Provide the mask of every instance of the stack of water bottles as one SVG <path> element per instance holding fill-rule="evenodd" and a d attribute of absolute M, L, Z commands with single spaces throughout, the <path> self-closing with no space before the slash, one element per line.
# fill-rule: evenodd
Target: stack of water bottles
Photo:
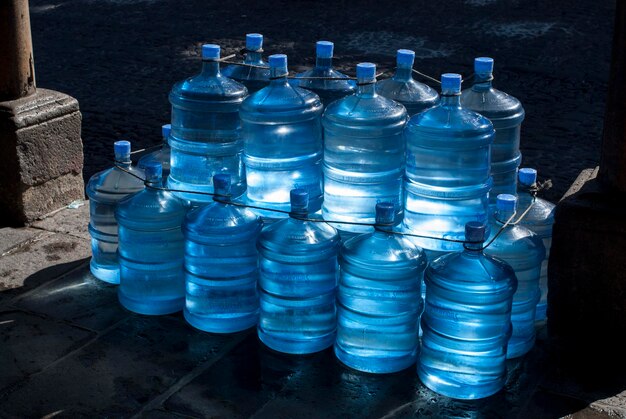
<path fill-rule="evenodd" d="M 451 73 L 441 76 L 441 94 L 413 79 L 414 51 L 398 50 L 396 74 L 379 81 L 375 63 L 359 63 L 353 79 L 332 69 L 334 45 L 326 40 L 316 43 L 316 67 L 290 78 L 285 55 L 276 54 L 263 61 L 263 35 L 247 34 L 244 60 L 232 63 L 222 72 L 219 45 L 203 45 L 201 73 L 175 84 L 169 96 L 172 107 L 172 123 L 162 127 L 163 145 L 132 166 L 129 141 L 115 142 L 115 166 L 91 177 L 86 191 L 91 201 L 92 274 L 103 281 L 119 284 L 119 303 L 133 312 L 154 316 L 182 311 L 189 325 L 210 333 L 230 333 L 257 327 L 259 339 L 273 350 L 291 354 L 313 353 L 333 346 L 337 359 L 354 370 L 388 374 L 416 364 L 419 377 L 428 388 L 452 398 L 471 399 L 486 397 L 502 389 L 506 376 L 505 359 L 525 355 L 534 345 L 536 321 L 546 320 L 547 266 L 554 205 L 535 197 L 539 189 L 536 169 L 520 169 L 519 139 L 524 110 L 518 100 L 492 87 L 493 59 L 476 58 L 473 85 L 462 91 L 462 76 Z"/>

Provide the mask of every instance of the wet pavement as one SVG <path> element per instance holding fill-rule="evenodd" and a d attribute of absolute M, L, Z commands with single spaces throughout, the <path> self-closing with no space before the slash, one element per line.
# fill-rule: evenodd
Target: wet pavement
<path fill-rule="evenodd" d="M 365 374 L 345 367 L 336 360 L 331 349 L 310 356 L 290 356 L 271 351 L 260 343 L 254 330 L 228 335 L 211 334 L 192 329 L 180 314 L 153 317 L 137 315 L 122 309 L 117 300 L 117 289 L 94 278 L 89 271 L 89 249 L 87 236 L 88 204 L 77 209 L 65 209 L 27 228 L 0 228 L 0 418 L 44 417 L 49 418 L 101 417 L 196 418 L 395 418 L 418 417 L 447 418 L 626 418 L 626 375 L 610 378 L 610 370 L 589 374 L 562 364 L 552 348 L 545 326 L 538 328 L 538 340 L 533 350 L 523 358 L 509 361 L 506 387 L 494 396 L 476 401 L 457 401 L 435 394 L 420 383 L 414 366 L 399 373 L 384 375 Z M 580 367 L 592 360 L 580 359 Z"/>
<path fill-rule="evenodd" d="M 135 148 L 160 143 L 160 126 L 169 120 L 170 112 L 167 95 L 173 83 L 197 72 L 199 45 L 208 42 L 221 44 L 226 55 L 242 48 L 245 32 L 259 32 L 265 34 L 265 53 L 288 53 L 290 69 L 299 71 L 312 64 L 315 40 L 324 39 L 335 41 L 336 67 L 352 75 L 357 62 L 366 60 L 378 63 L 382 71 L 393 68 L 396 48 L 408 48 L 416 50 L 416 69 L 436 77 L 443 72 L 472 73 L 473 57 L 487 55 L 495 58 L 495 86 L 519 98 L 526 110 L 521 143 L 524 165 L 539 168 L 539 178 L 553 178 L 554 188 L 543 195 L 554 202 L 560 198 L 582 169 L 597 166 L 608 75 L 615 1 L 575 0 L 569 2 L 536 0 L 452 0 L 448 1 L 400 0 L 384 6 L 377 1 L 333 2 L 276 0 L 271 2 L 199 0 L 31 0 L 31 19 L 38 86 L 59 90 L 78 98 L 83 116 L 83 138 L 85 149 L 85 178 L 110 165 L 112 142 L 119 137 L 131 139 Z"/>

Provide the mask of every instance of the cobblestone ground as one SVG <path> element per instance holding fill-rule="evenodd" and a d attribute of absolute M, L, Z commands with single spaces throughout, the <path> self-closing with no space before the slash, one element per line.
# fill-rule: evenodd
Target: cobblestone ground
<path fill-rule="evenodd" d="M 112 142 L 119 137 L 132 140 L 136 148 L 160 142 L 160 126 L 169 120 L 168 92 L 173 83 L 196 72 L 200 64 L 197 56 L 200 44 L 207 42 L 220 43 L 227 54 L 241 49 L 245 32 L 264 33 L 266 53 L 288 53 L 291 70 L 301 70 L 313 63 L 314 42 L 320 38 L 336 42 L 337 66 L 350 73 L 358 62 L 365 60 L 377 62 L 384 71 L 392 67 L 396 48 L 411 48 L 417 51 L 416 69 L 435 76 L 443 72 L 470 74 L 473 57 L 486 54 L 496 59 L 496 87 L 518 97 L 524 104 L 527 114 L 522 133 L 523 165 L 537 167 L 541 178 L 552 178 L 555 186 L 543 196 L 557 201 L 582 169 L 597 165 L 610 59 L 614 1 L 576 0 L 571 2 L 535 0 L 450 0 L 445 2 L 417 0 L 386 3 L 371 1 L 351 2 L 289 1 L 141 0 L 31 0 L 31 18 L 38 86 L 64 91 L 79 100 L 84 115 L 85 178 L 110 164 Z"/>

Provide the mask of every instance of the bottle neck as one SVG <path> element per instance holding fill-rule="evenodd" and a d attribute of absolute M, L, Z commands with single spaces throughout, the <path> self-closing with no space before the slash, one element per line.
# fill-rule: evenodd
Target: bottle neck
<path fill-rule="evenodd" d="M 482 74 L 474 74 L 474 84 L 471 88 L 475 91 L 488 91 L 492 86 L 492 82 L 493 78 L 492 73 L 486 73 Z"/>
<path fill-rule="evenodd" d="M 132 162 L 129 153 L 128 155 L 116 154 L 115 157 L 115 165 L 126 169 L 130 169 Z"/>
<path fill-rule="evenodd" d="M 442 93 L 440 101 L 442 106 L 456 107 L 460 107 L 461 105 L 460 99 L 461 97 L 459 94 L 455 95 L 446 95 L 446 93 Z"/>
<path fill-rule="evenodd" d="M 394 75 L 394 80 L 402 82 L 406 82 L 409 81 L 413 78 L 412 75 L 412 68 L 407 66 L 398 66 Z"/>
<path fill-rule="evenodd" d="M 146 184 L 150 186 L 158 187 L 162 187 L 163 186 L 163 182 L 162 177 L 158 177 L 157 179 L 156 177 L 151 179 L 146 179 Z"/>
<path fill-rule="evenodd" d="M 290 214 L 289 214 L 292 219 L 305 218 L 308 216 L 308 212 L 307 208 L 295 207 L 292 206 L 291 209 Z"/>
<path fill-rule="evenodd" d="M 495 214 L 495 220 L 500 224 L 504 224 L 513 216 L 515 212 L 512 210 L 496 210 L 494 216 Z"/>
<path fill-rule="evenodd" d="M 533 200 L 534 197 L 531 191 L 532 186 L 524 185 L 519 183 L 518 190 L 518 205 L 522 208 L 527 208 Z"/>
<path fill-rule="evenodd" d="M 271 78 L 270 85 L 286 85 L 288 82 L 287 75 L 288 77 L 288 71 L 287 67 L 270 67 L 270 80 Z"/>
<path fill-rule="evenodd" d="M 326 58 L 316 57 L 316 66 L 317 68 L 328 69 L 332 68 L 332 57 L 330 58 Z"/>
<path fill-rule="evenodd" d="M 357 95 L 363 97 L 376 97 L 375 83 L 376 79 L 374 78 L 372 79 L 357 79 Z"/>
<path fill-rule="evenodd" d="M 219 67 L 219 62 L 215 61 L 204 60 L 202 64 L 202 68 L 201 75 L 205 77 L 214 77 L 218 76 L 220 72 Z"/>
<path fill-rule="evenodd" d="M 231 197 L 229 192 L 222 190 L 217 189 L 214 193 L 216 194 L 213 196 L 213 200 L 220 203 L 227 204 L 231 202 Z"/>
<path fill-rule="evenodd" d="M 245 56 L 244 63 L 251 64 L 256 64 L 261 62 L 262 60 L 262 54 L 261 52 L 253 51 L 247 51 Z"/>
<path fill-rule="evenodd" d="M 464 248 L 466 253 L 475 256 L 482 254 L 482 248 L 484 244 L 484 242 L 478 242 L 476 243 L 465 243 Z"/>

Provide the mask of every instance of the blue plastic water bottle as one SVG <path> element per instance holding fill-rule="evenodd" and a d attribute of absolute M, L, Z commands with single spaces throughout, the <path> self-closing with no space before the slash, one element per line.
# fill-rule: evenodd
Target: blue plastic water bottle
<path fill-rule="evenodd" d="M 267 63 L 264 62 L 262 56 L 263 48 L 263 35 L 256 33 L 246 34 L 245 56 L 243 63 L 249 66 L 233 65 L 229 65 L 222 71 L 223 75 L 239 82 L 247 87 L 249 95 L 257 91 L 268 85 L 270 72 Z"/>
<path fill-rule="evenodd" d="M 407 144 L 406 166 L 404 230 L 411 233 L 463 241 L 465 224 L 471 221 L 486 222 L 488 211 L 488 193 L 491 187 L 490 170 L 490 146 L 493 140 L 494 130 L 490 121 L 479 114 L 460 106 L 461 76 L 457 74 L 442 74 L 442 93 L 440 103 L 436 106 L 413 116 L 406 126 L 404 133 Z M 457 250 L 462 250 L 462 244 L 449 241 L 416 238 L 414 242 L 431 254 Z"/>
<path fill-rule="evenodd" d="M 497 195 L 501 193 L 515 194 L 517 181 L 517 170 L 521 161 L 521 154 L 519 149 L 520 141 L 520 128 L 525 116 L 524 110 L 520 102 L 514 97 L 492 87 L 494 62 L 492 58 L 480 57 L 475 59 L 474 66 L 474 85 L 470 88 L 464 90 L 461 97 L 461 103 L 463 107 L 478 112 L 492 122 L 496 132 L 491 149 L 491 172 L 493 179 L 493 187 L 490 194 L 491 204 L 495 203 Z"/>
<path fill-rule="evenodd" d="M 511 312 L 513 295 L 517 287 L 517 281 L 513 269 L 504 261 L 485 255 L 481 249 L 485 240 L 486 225 L 476 222 L 466 224 L 466 246 L 464 251 L 452 253 L 442 256 L 430 263 L 425 275 L 428 291 L 421 324 L 423 330 L 422 345 L 418 363 L 418 374 L 422 382 L 433 391 L 451 398 L 464 399 L 477 399 L 486 397 L 499 391 L 505 384 L 507 342 L 511 334 Z"/>
<path fill-rule="evenodd" d="M 345 75 L 337 70 L 333 69 L 332 64 L 334 44 L 328 41 L 318 41 L 316 44 L 316 63 L 314 68 L 297 75 L 295 80 L 292 80 L 292 84 L 315 92 L 320 98 L 325 108 L 334 101 L 342 98 L 355 92 L 356 88 L 356 84 Z M 331 78 L 342 78 L 347 80 L 304 79 L 308 77 Z"/>
<path fill-rule="evenodd" d="M 489 255 L 497 257 L 505 261 L 514 269 L 518 282 L 518 287 L 513 298 L 512 315 L 511 319 L 513 327 L 512 335 L 508 345 L 507 358 L 515 358 L 524 355 L 533 347 L 535 340 L 535 317 L 536 307 L 540 298 L 539 281 L 542 263 L 545 257 L 545 248 L 540 237 L 522 225 L 508 225 L 485 251 Z M 491 233 L 493 237 L 501 228 L 514 214 L 518 216 L 517 209 L 517 199 L 514 195 L 500 194 L 497 198 L 495 211 L 491 224 Z"/>
<path fill-rule="evenodd" d="M 413 79 L 413 65 L 415 57 L 415 51 L 404 49 L 397 50 L 397 66 L 396 71 L 393 77 L 379 81 L 376 85 L 376 89 L 377 93 L 385 97 L 396 101 L 404 105 L 410 117 L 424 110 L 434 106 L 438 103 L 439 99 L 438 93 L 430 87 Z"/>
<path fill-rule="evenodd" d="M 161 163 L 163 170 L 163 178 L 166 179 L 169 175 L 170 170 L 170 166 L 171 150 L 168 143 L 168 139 L 171 131 L 171 124 L 166 124 L 162 126 L 162 131 L 163 143 L 161 148 L 145 155 L 138 161 L 138 166 L 143 169 L 148 162 L 157 162 Z"/>
<path fill-rule="evenodd" d="M 338 272 L 337 255 L 340 244 L 339 236 L 336 230 L 327 224 L 297 219 L 308 217 L 308 193 L 304 190 L 296 189 L 291 192 L 291 216 L 266 227 L 262 232 L 258 242 L 259 258 L 260 317 L 258 328 L 258 336 L 267 346 L 280 352 L 295 354 L 313 353 L 324 349 L 334 344 L 336 333 L 336 312 L 335 301 Z"/>
<path fill-rule="evenodd" d="M 244 167 L 242 161 L 243 143 L 238 111 L 247 93 L 247 89 L 239 83 L 221 75 L 219 67 L 220 49 L 219 45 L 207 44 L 202 46 L 202 70 L 200 74 L 175 84 L 169 96 L 172 107 L 172 129 L 169 141 L 171 149 L 171 170 L 167 182 L 168 188 L 213 193 L 212 176 L 218 173 L 230 173 L 232 183 L 232 193 L 235 197 L 243 194 L 246 188 Z M 212 202 L 212 197 L 208 195 L 175 192 L 179 198 L 190 201 L 194 205 Z"/>
<path fill-rule="evenodd" d="M 329 105 L 324 114 L 323 119 L 325 144 L 324 161 L 324 192 L 323 215 L 325 219 L 373 224 L 375 220 L 375 206 L 377 202 L 390 202 L 394 204 L 397 212 L 396 216 L 400 218 L 402 211 L 402 177 L 404 169 L 404 142 L 402 131 L 407 119 L 406 109 L 400 104 L 375 93 L 376 67 L 373 63 L 362 63 L 357 65 L 358 92 Z M 371 227 L 341 224 L 336 227 L 341 230 L 355 232 L 370 232 Z"/>
<path fill-rule="evenodd" d="M 376 207 L 376 231 L 352 238 L 342 245 L 339 256 L 340 274 L 337 303 L 338 312 L 337 338 L 334 349 L 337 358 L 346 365 L 361 371 L 376 373 L 388 373 L 402 370 L 415 363 L 418 350 L 418 322 L 422 309 L 421 284 L 426 264 L 426 258 L 422 250 L 407 239 L 391 232 L 391 227 L 394 223 L 395 209 L 393 203 L 378 203 Z"/>
<path fill-rule="evenodd" d="M 250 204 L 289 212 L 289 193 L 294 188 L 304 189 L 309 193 L 310 201 L 309 211 L 314 212 L 320 209 L 322 200 L 321 172 L 322 146 L 321 114 L 323 105 L 316 94 L 307 90 L 291 86 L 287 81 L 287 56 L 282 54 L 269 56 L 271 76 L 270 85 L 250 96 L 243 102 L 240 113 L 243 131 L 247 186 L 246 200 Z M 274 213 L 266 213 L 254 210 L 261 215 L 277 218 L 287 216 Z"/>
<path fill-rule="evenodd" d="M 150 162 L 145 167 L 146 189 L 128 197 L 119 204 L 115 212 L 119 227 L 120 284 L 118 291 L 119 302 L 127 309 L 140 314 L 157 315 L 173 313 L 182 310 L 184 305 L 184 239 L 181 228 L 187 209 L 183 202 L 169 192 L 158 189 L 163 187 L 162 168 L 159 162 Z"/>
<path fill-rule="evenodd" d="M 184 314 L 187 321 L 193 326 L 204 331 L 220 333 L 229 333 L 244 330 L 256 325 L 258 319 L 259 301 L 257 290 L 258 270 L 257 266 L 258 254 L 256 243 L 262 227 L 260 219 L 250 211 L 230 204 L 231 179 L 227 174 L 214 175 L 215 202 L 193 210 L 187 214 L 183 228 L 185 239 L 186 298 Z"/>
<path fill-rule="evenodd" d="M 532 207 L 519 224 L 529 229 L 542 239 L 546 251 L 546 255 L 542 263 L 539 284 L 541 296 L 536 308 L 536 313 L 535 320 L 538 322 L 546 320 L 547 306 L 548 282 L 547 278 L 548 262 L 552 239 L 552 229 L 554 222 L 554 215 L 555 205 L 548 201 L 534 196 L 533 189 L 536 188 L 537 174 L 537 170 L 530 168 L 523 168 L 519 170 L 518 199 L 519 212 L 523 213 L 532 203 Z"/>
<path fill-rule="evenodd" d="M 118 141 L 114 143 L 115 165 L 123 168 L 131 174 L 115 167 L 110 168 L 95 174 L 90 178 L 86 188 L 86 193 L 90 201 L 90 220 L 88 228 L 91 237 L 92 257 L 90 264 L 90 270 L 95 277 L 103 281 L 114 284 L 119 284 L 119 265 L 117 253 L 118 245 L 118 225 L 115 219 L 115 208 L 120 201 L 130 195 L 143 189 L 144 185 L 143 179 L 144 175 L 143 171 L 132 166 L 130 156 L 131 146 L 129 141 Z"/>

